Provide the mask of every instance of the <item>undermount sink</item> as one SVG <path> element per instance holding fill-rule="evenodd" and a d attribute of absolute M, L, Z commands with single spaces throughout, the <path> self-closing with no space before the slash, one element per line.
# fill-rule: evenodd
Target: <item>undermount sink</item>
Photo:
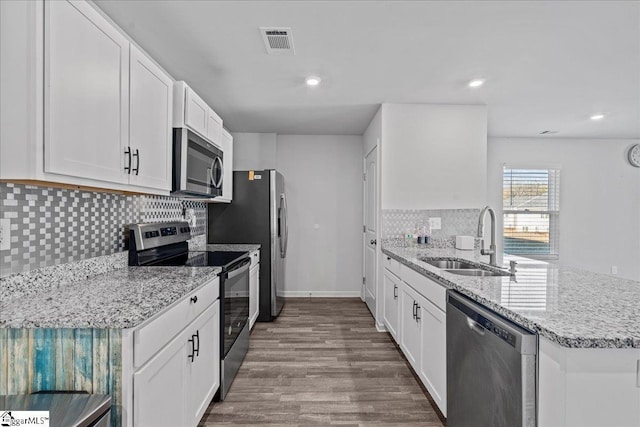
<path fill-rule="evenodd" d="M 437 259 L 424 259 L 424 262 L 441 269 L 478 269 L 479 267 L 472 263 L 457 260 Z"/>
<path fill-rule="evenodd" d="M 485 277 L 510 276 L 510 272 L 503 271 L 496 269 L 491 269 L 486 267 L 481 264 L 457 259 L 435 258 L 426 258 L 419 258 L 424 262 L 450 273 L 454 274 L 468 276 Z"/>
<path fill-rule="evenodd" d="M 509 276 L 510 274 L 506 272 L 502 272 L 490 270 L 478 269 L 445 269 L 443 270 L 453 274 L 467 276 L 488 277 L 495 276 Z"/>

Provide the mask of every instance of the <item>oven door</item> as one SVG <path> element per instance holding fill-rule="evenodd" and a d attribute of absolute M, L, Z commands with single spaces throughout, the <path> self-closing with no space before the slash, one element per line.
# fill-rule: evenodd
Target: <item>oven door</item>
<path fill-rule="evenodd" d="M 223 305 L 224 315 L 223 321 L 221 323 L 222 335 L 222 358 L 224 359 L 248 321 L 249 315 L 249 269 L 251 260 L 247 257 L 242 259 L 232 266 L 224 273 L 222 282 L 224 299 Z"/>
<path fill-rule="evenodd" d="M 186 128 L 174 128 L 173 188 L 173 194 L 210 198 L 222 195 L 223 167 L 223 151 Z"/>

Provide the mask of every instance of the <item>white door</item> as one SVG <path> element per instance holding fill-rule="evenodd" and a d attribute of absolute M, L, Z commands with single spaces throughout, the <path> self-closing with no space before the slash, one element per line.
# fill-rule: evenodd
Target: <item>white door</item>
<path fill-rule="evenodd" d="M 133 375 L 134 389 L 133 417 L 135 426 L 146 426 L 169 427 L 186 424 L 187 416 L 186 408 L 188 391 L 188 357 L 191 353 L 192 346 L 188 341 L 190 334 L 182 333 L 165 347 L 142 368 Z"/>
<path fill-rule="evenodd" d="M 130 135 L 129 144 L 131 152 L 131 161 L 130 184 L 171 191 L 172 168 L 171 164 L 172 136 L 172 109 L 173 87 L 173 80 L 132 44 L 130 55 Z"/>
<path fill-rule="evenodd" d="M 129 41 L 106 21 L 99 13 L 85 2 L 51 1 L 45 3 L 45 108 L 45 172 L 126 184 L 129 178 L 124 171 L 125 157 L 124 151 L 128 143 L 129 69 Z"/>
<path fill-rule="evenodd" d="M 421 337 L 421 357 L 419 375 L 434 400 L 444 415 L 446 415 L 446 316 L 444 312 L 423 297 L 419 301 L 420 307 Z"/>
<path fill-rule="evenodd" d="M 249 315 L 250 329 L 252 329 L 259 313 L 259 278 L 260 266 L 261 265 L 257 264 L 250 269 L 250 276 L 249 280 L 250 284 L 250 297 L 249 295 L 250 306 Z"/>
<path fill-rule="evenodd" d="M 418 295 L 408 285 L 403 285 L 400 291 L 400 316 L 401 320 L 400 333 L 400 346 L 407 359 L 413 367 L 416 372 L 419 372 L 420 355 L 421 347 L 420 315 L 418 313 L 420 308 L 418 302 Z"/>
<path fill-rule="evenodd" d="M 193 130 L 200 134 L 203 137 L 207 138 L 207 127 L 209 108 L 205 102 L 190 88 L 187 87 L 185 103 L 185 124 Z"/>
<path fill-rule="evenodd" d="M 207 137 L 210 141 L 219 146 L 223 146 L 222 137 L 223 133 L 222 120 L 210 107 L 207 114 Z"/>
<path fill-rule="evenodd" d="M 365 156 L 364 221 L 364 264 L 364 271 L 365 275 L 364 284 L 364 289 L 365 301 L 374 318 L 376 314 L 376 282 L 377 260 L 377 209 L 378 205 L 377 194 L 377 146 Z"/>
<path fill-rule="evenodd" d="M 399 280 L 385 268 L 383 276 L 383 316 L 385 324 L 390 333 L 398 343 L 398 309 L 400 294 Z"/>
<path fill-rule="evenodd" d="M 188 417 L 189 421 L 188 426 L 197 426 L 220 384 L 220 315 L 219 308 L 221 302 L 217 301 L 206 310 L 194 323 L 187 328 L 191 332 L 195 350 L 193 360 L 188 362 L 190 373 L 189 398 L 187 404 Z"/>

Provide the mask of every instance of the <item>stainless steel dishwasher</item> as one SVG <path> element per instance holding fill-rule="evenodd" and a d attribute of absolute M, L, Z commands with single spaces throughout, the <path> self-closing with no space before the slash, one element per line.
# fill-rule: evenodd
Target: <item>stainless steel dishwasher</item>
<path fill-rule="evenodd" d="M 452 427 L 515 427 L 520 426 L 535 427 L 537 422 L 536 397 L 537 335 L 518 326 L 456 292 L 449 290 L 447 294 L 446 332 L 447 350 L 447 426 Z"/>

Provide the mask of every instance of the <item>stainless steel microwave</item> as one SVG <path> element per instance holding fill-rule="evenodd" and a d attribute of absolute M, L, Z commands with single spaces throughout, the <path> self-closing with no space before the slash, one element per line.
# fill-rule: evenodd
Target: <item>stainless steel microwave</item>
<path fill-rule="evenodd" d="M 223 154 L 222 150 L 204 139 L 187 128 L 173 128 L 173 167 L 172 194 L 180 196 L 211 198 L 222 195 L 223 175 Z"/>

